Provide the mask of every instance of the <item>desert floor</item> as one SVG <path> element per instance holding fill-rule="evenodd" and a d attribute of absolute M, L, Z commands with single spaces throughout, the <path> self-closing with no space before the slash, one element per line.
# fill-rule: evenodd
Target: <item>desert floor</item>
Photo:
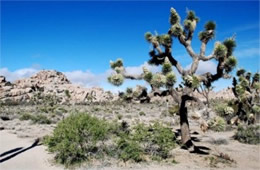
<path fill-rule="evenodd" d="M 153 169 L 161 169 L 159 170 L 168 169 L 228 169 L 255 170 L 260 169 L 260 145 L 253 145 L 243 144 L 237 141 L 232 138 L 235 132 L 234 128 L 224 132 L 218 132 L 208 131 L 204 133 L 200 130 L 198 121 L 190 119 L 190 128 L 195 145 L 205 149 L 209 154 L 190 153 L 190 151 L 181 149 L 179 146 L 171 151 L 177 162 L 176 164 L 163 162 L 159 163 L 156 162 L 135 164 L 131 163 L 123 163 L 119 161 L 113 161 L 95 162 L 90 165 L 81 165 L 81 167 L 75 167 L 75 169 L 106 169 L 110 170 L 129 169 Z M 4 120 L 0 119 L 0 169 L 7 170 L 47 170 L 66 169 L 62 165 L 58 165 L 53 161 L 54 155 L 48 153 L 46 146 L 42 145 L 40 140 L 38 143 L 37 139 L 49 134 L 50 134 L 57 124 L 54 123 L 49 125 L 41 124 L 33 124 L 30 120 L 24 121 L 19 120 L 19 115 L 26 111 L 35 112 L 35 106 L 7 106 L 1 109 L 1 116 L 8 117 L 10 120 Z M 57 122 L 68 115 L 71 110 L 87 111 L 99 117 L 103 117 L 107 119 L 112 119 L 117 117 L 119 112 L 122 116 L 121 120 L 129 121 L 130 125 L 134 121 L 139 121 L 148 123 L 154 121 L 152 120 L 160 119 L 173 126 L 173 132 L 180 128 L 176 120 L 171 117 L 160 114 L 164 112 L 165 106 L 163 105 L 145 104 L 146 105 L 136 104 L 135 105 L 127 104 L 123 106 L 106 105 L 106 106 L 99 105 L 79 106 L 63 106 L 69 111 L 59 118 L 54 118 Z M 235 162 L 231 163 L 227 162 L 210 163 L 210 158 L 220 154 L 221 153 L 227 154 Z M 145 116 L 138 115 L 141 111 L 145 113 Z"/>

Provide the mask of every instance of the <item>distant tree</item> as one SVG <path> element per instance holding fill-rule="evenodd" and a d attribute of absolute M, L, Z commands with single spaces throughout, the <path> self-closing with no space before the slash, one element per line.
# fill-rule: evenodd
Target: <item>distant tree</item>
<path fill-rule="evenodd" d="M 206 99 L 206 103 L 209 108 L 210 106 L 209 95 L 211 91 L 212 91 L 214 87 L 212 86 L 208 86 L 201 84 L 200 84 L 199 88 L 196 90 Z"/>
<path fill-rule="evenodd" d="M 235 57 L 232 55 L 236 45 L 234 37 L 229 38 L 222 42 L 216 42 L 213 50 L 211 54 L 207 56 L 205 55 L 207 43 L 214 38 L 216 26 L 215 22 L 209 21 L 204 25 L 204 30 L 199 33 L 199 37 L 201 44 L 199 53 L 195 53 L 191 44 L 194 33 L 194 31 L 199 20 L 194 11 L 189 10 L 183 24 L 181 24 L 181 20 L 179 15 L 174 8 L 170 8 L 170 28 L 166 34 L 157 35 L 150 32 L 145 33 L 145 38 L 154 48 L 149 52 L 150 56 L 149 64 L 158 65 L 162 65 L 162 71 L 159 73 L 153 73 L 143 66 L 143 73 L 139 75 L 132 75 L 131 73 L 127 73 L 124 67 L 122 59 L 118 59 L 114 62 L 110 62 L 111 68 L 115 71 L 112 75 L 108 77 L 108 81 L 114 85 L 119 86 L 123 83 L 124 79 L 144 80 L 150 84 L 153 94 L 159 94 L 163 91 L 159 91 L 162 87 L 166 88 L 168 92 L 179 106 L 181 133 L 181 140 L 183 145 L 188 147 L 192 146 L 189 127 L 188 116 L 187 117 L 188 111 L 186 104 L 187 101 L 200 101 L 191 94 L 199 87 L 201 83 L 208 87 L 210 87 L 212 83 L 222 78 L 231 78 L 229 74 L 236 65 L 237 61 Z M 172 51 L 173 39 L 177 39 L 185 48 L 187 52 L 192 59 L 191 67 L 188 69 L 184 69 L 174 56 Z M 204 74 L 195 74 L 200 61 L 208 61 L 213 59 L 217 61 L 216 73 L 215 74 L 208 72 Z M 174 89 L 173 87 L 176 82 L 176 77 L 173 71 L 174 66 L 182 77 L 184 86 L 184 87 Z"/>

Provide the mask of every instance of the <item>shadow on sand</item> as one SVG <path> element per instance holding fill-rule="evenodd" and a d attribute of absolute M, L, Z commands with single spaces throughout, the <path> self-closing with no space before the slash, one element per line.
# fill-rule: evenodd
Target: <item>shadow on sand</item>
<path fill-rule="evenodd" d="M 4 159 L 0 159 L 0 163 L 2 163 L 22 153 L 26 151 L 35 147 L 36 146 L 42 145 L 40 144 L 39 143 L 40 140 L 38 139 L 36 139 L 32 145 L 28 147 L 23 149 L 23 147 L 19 147 L 14 149 L 12 149 L 1 154 L 0 157 L 4 157 L 5 156 L 7 157 L 3 158 Z M 5 155 L 8 155 L 10 156 L 8 156 Z M 12 154 L 10 153 L 14 153 Z M 11 154 L 11 155 L 9 155 L 9 154 Z"/>
<path fill-rule="evenodd" d="M 199 135 L 199 133 L 195 131 L 191 133 L 191 140 L 190 140 L 184 145 L 180 147 L 183 149 L 191 151 L 189 152 L 191 153 L 204 155 L 208 155 L 210 150 L 211 150 L 210 148 L 203 146 L 198 146 L 194 145 L 194 142 L 198 142 L 202 141 L 197 137 L 193 135 Z M 177 129 L 175 132 L 175 134 L 176 138 L 181 135 L 181 133 L 180 129 Z M 181 141 L 177 141 L 178 144 L 181 144 Z M 190 149 L 194 148 L 193 149 L 193 150 Z"/>

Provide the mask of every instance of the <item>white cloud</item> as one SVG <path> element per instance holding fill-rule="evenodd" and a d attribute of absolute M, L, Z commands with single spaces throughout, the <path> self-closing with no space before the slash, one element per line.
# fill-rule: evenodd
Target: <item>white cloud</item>
<path fill-rule="evenodd" d="M 12 72 L 13 71 L 10 71 L 6 68 L 1 68 L 0 71 L 0 75 L 2 75 L 6 77 L 7 81 L 11 81 L 12 82 L 16 80 L 29 77 L 37 73 L 40 70 L 38 70 L 34 68 L 25 68 L 16 70 Z"/>
<path fill-rule="evenodd" d="M 97 86 L 105 88 L 107 90 L 113 89 L 114 91 L 118 91 L 118 90 L 122 91 L 123 87 L 131 86 L 135 86 L 137 84 L 143 84 L 142 82 L 138 81 L 126 80 L 123 86 L 119 87 L 115 87 L 111 85 L 107 82 L 107 78 L 113 71 L 110 69 L 102 73 L 98 74 L 93 73 L 89 70 L 83 71 L 82 70 L 78 70 L 63 72 L 66 76 L 72 83 L 87 87 L 97 87 Z M 26 68 L 20 69 L 13 71 L 8 70 L 8 68 L 1 68 L 0 71 L 0 75 L 2 75 L 6 77 L 7 81 L 11 81 L 12 82 L 19 79 L 26 78 L 33 76 L 35 74 L 40 71 L 39 67 L 33 67 L 29 68 Z M 151 71 L 154 72 L 160 71 L 160 68 L 156 66 L 152 66 L 147 63 L 142 64 L 142 65 L 134 67 L 126 67 L 126 71 L 131 74 L 140 74 L 143 72 L 142 70 L 143 65 Z"/>
<path fill-rule="evenodd" d="M 127 73 L 135 75 L 139 75 L 143 73 L 143 67 L 145 67 L 149 70 L 154 73 L 157 72 L 158 72 L 162 69 L 160 67 L 152 65 L 149 65 L 146 61 L 145 63 L 139 66 L 135 66 L 127 67 L 125 68 Z"/>
<path fill-rule="evenodd" d="M 88 70 L 87 71 L 75 70 L 77 71 L 65 72 L 64 73 L 67 77 L 72 83 L 78 84 L 82 86 L 88 87 L 101 86 L 102 84 L 103 83 L 107 81 L 107 78 L 108 76 L 111 72 L 111 70 L 107 70 L 106 72 L 99 74 L 95 74 Z"/>
<path fill-rule="evenodd" d="M 212 61 L 207 61 L 203 62 L 205 61 L 200 61 L 199 64 L 198 68 L 196 72 L 198 74 L 202 74 L 207 72 L 214 73 L 212 74 L 216 73 L 216 69 L 217 65 Z M 191 66 L 191 64 L 189 64 L 189 65 L 185 67 L 185 69 L 189 69 Z"/>
<path fill-rule="evenodd" d="M 238 57 L 242 58 L 247 57 L 255 57 L 255 56 L 259 57 L 260 53 L 260 49 L 258 48 L 246 48 L 248 49 L 243 49 L 235 51 L 235 56 Z"/>
<path fill-rule="evenodd" d="M 111 69 L 99 74 L 94 73 L 89 70 L 84 71 L 80 70 L 78 70 L 63 72 L 72 83 L 87 87 L 101 87 L 105 89 L 106 90 L 111 90 L 114 92 L 123 91 L 127 87 L 134 87 L 138 84 L 148 87 L 150 86 L 144 81 L 125 80 L 124 84 L 122 86 L 118 87 L 112 85 L 108 83 L 107 78 L 113 71 Z M 20 69 L 13 71 L 8 70 L 8 68 L 4 68 L 0 69 L 0 75 L 1 75 L 5 76 L 7 80 L 12 82 L 13 81 L 24 78 L 27 78 L 35 74 L 41 70 L 39 68 L 35 68 L 31 67 L 33 68 L 26 68 Z M 126 67 L 126 71 L 130 74 L 140 74 L 143 72 L 142 68 L 144 66 L 151 71 L 155 73 L 155 72 L 159 72 L 161 71 L 161 67 L 149 65 L 146 61 L 145 63 L 139 66 L 133 67 Z M 208 62 L 201 62 L 198 69 L 197 73 L 201 74 L 202 73 L 209 72 L 207 71 L 214 73 L 214 72 L 216 68 L 216 64 L 210 61 L 206 61 Z M 177 77 L 179 77 L 176 71 Z M 187 66 L 186 68 L 190 67 L 191 66 Z"/>

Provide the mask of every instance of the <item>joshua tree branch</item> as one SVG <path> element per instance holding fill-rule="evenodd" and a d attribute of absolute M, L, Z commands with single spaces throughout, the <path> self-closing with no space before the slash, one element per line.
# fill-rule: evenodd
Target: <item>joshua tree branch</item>
<path fill-rule="evenodd" d="M 142 74 L 138 75 L 134 75 L 127 73 L 126 73 L 125 69 L 122 73 L 122 76 L 123 74 L 124 78 L 134 80 L 142 80 L 144 75 Z"/>
<path fill-rule="evenodd" d="M 185 35 L 181 34 L 178 38 L 180 43 L 184 46 L 189 55 L 193 58 L 199 57 L 197 55 L 193 50 L 191 46 L 191 43 L 192 35 L 190 35 L 191 37 L 187 39 L 187 40 L 186 42 L 185 38 L 186 40 Z"/>
<path fill-rule="evenodd" d="M 216 55 L 212 54 L 208 56 L 200 55 L 199 59 L 203 61 L 207 61 L 212 59 L 216 57 L 214 56 Z"/>

